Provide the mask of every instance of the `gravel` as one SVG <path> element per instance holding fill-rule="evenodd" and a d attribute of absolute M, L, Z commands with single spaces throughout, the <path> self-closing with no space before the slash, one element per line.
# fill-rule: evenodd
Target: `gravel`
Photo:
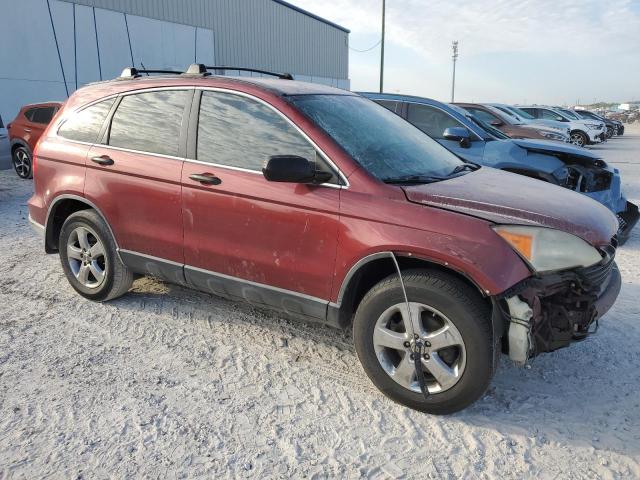
<path fill-rule="evenodd" d="M 28 227 L 26 202 L 31 193 L 32 182 L 19 180 L 11 170 L 0 172 L 0 478 L 222 477 L 239 478 L 460 478 L 594 478 L 640 477 L 640 265 L 640 230 L 617 254 L 624 285 L 618 302 L 602 321 L 599 333 L 578 345 L 536 358 L 526 370 L 513 367 L 505 356 L 487 396 L 463 412 L 447 417 L 434 417 L 409 410 L 386 399 L 369 382 L 356 358 L 350 333 L 294 322 L 239 304 L 147 278 L 136 281 L 130 294 L 106 304 L 92 303 L 75 294 L 63 276 L 57 255 L 44 255 L 41 243 Z M 609 162 L 621 168 L 628 196 L 640 201 L 640 128 L 629 129 L 626 135 L 595 148 Z"/>

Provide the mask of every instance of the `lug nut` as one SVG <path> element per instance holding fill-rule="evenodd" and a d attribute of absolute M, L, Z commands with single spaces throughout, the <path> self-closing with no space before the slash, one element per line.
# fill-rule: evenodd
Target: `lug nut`
<path fill-rule="evenodd" d="M 405 348 L 409 348 L 410 347 L 410 343 L 409 341 L 405 341 L 403 344 Z"/>
<path fill-rule="evenodd" d="M 424 353 L 426 354 L 423 354 L 423 358 L 426 360 L 428 360 L 430 357 L 428 353 Z"/>
<path fill-rule="evenodd" d="M 425 346 L 427 347 L 431 347 L 431 343 L 429 341 L 425 341 Z"/>
<path fill-rule="evenodd" d="M 410 355 L 410 360 L 413 361 L 415 360 L 414 354 L 412 352 Z"/>

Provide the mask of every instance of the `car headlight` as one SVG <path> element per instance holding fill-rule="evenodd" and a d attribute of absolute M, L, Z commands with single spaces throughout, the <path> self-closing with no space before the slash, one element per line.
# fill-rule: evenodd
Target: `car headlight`
<path fill-rule="evenodd" d="M 598 124 L 586 124 L 587 127 L 591 129 L 598 130 L 602 127 Z"/>
<path fill-rule="evenodd" d="M 558 230 L 549 228 L 511 225 L 493 227 L 497 234 L 501 236 L 536 272 L 544 272 L 567 269 L 578 267 L 588 267 L 601 261 L 602 257 L 596 249 L 585 241 L 574 235 Z"/>
<path fill-rule="evenodd" d="M 542 130 L 537 131 L 543 136 L 546 138 L 553 140 L 558 140 L 562 141 L 565 140 L 565 135 L 561 134 L 562 133 L 557 133 L 550 131 Z"/>

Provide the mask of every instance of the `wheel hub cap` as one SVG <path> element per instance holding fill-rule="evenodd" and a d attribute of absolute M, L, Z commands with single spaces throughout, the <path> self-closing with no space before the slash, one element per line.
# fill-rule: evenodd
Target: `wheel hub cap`
<path fill-rule="evenodd" d="M 421 303 L 409 302 L 410 315 L 404 303 L 395 305 L 387 309 L 379 318 L 375 325 L 373 343 L 378 360 L 386 373 L 401 386 L 416 392 L 420 392 L 412 353 L 417 339 L 423 341 L 423 353 L 421 361 L 429 393 L 440 393 L 453 387 L 461 378 L 466 366 L 466 349 L 461 334 L 451 320 L 434 308 Z M 410 338 L 408 324 L 409 320 L 413 326 L 413 330 L 418 338 Z"/>

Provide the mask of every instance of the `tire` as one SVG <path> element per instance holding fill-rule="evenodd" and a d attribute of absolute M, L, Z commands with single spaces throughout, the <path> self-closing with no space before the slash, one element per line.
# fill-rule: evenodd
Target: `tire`
<path fill-rule="evenodd" d="M 570 135 L 570 143 L 577 146 L 582 147 L 587 146 L 590 142 L 588 136 L 584 133 L 580 131 L 573 131 Z"/>
<path fill-rule="evenodd" d="M 33 174 L 32 169 L 32 159 L 31 155 L 29 151 L 26 147 L 20 146 L 12 150 L 12 162 L 14 169 L 19 177 L 23 179 L 28 179 L 32 178 Z"/>
<path fill-rule="evenodd" d="M 480 398 L 488 387 L 493 377 L 497 342 L 492 341 L 491 315 L 489 307 L 474 289 L 454 276 L 441 272 L 425 270 L 410 270 L 403 273 L 403 280 L 412 310 L 428 306 L 431 310 L 422 310 L 420 323 L 424 326 L 431 322 L 439 322 L 444 319 L 456 328 L 446 330 L 452 335 L 442 335 L 437 338 L 459 337 L 462 341 L 462 347 L 456 346 L 438 350 L 436 337 L 432 336 L 433 348 L 429 349 L 430 357 L 422 365 L 427 376 L 430 394 L 426 400 L 420 391 L 416 380 L 409 380 L 409 387 L 403 385 L 388 372 L 393 369 L 394 375 L 410 371 L 411 379 L 415 379 L 415 369 L 403 368 L 403 362 L 408 361 L 409 352 L 404 343 L 405 355 L 397 347 L 380 349 L 379 338 L 391 338 L 376 333 L 381 321 L 386 322 L 387 312 L 397 307 L 406 312 L 404 295 L 397 274 L 391 275 L 374 286 L 365 296 L 359 305 L 354 319 L 353 330 L 356 351 L 366 373 L 379 390 L 392 400 L 416 410 L 432 414 L 450 414 L 465 408 Z M 426 365 L 439 365 L 446 361 L 449 372 L 457 371 L 459 375 L 453 384 L 438 391 L 438 382 L 429 369 L 439 370 L 431 366 L 427 370 Z M 395 344 L 403 334 L 400 326 L 395 334 L 391 342 Z M 392 316 L 388 326 L 398 325 L 397 317 Z M 401 338 L 406 342 L 408 335 Z M 450 355 L 453 348 L 455 353 Z"/>
<path fill-rule="evenodd" d="M 111 300 L 124 295 L 129 289 L 133 281 L 133 274 L 121 261 L 117 253 L 115 242 L 105 222 L 95 210 L 88 209 L 79 211 L 72 214 L 65 220 L 61 230 L 58 243 L 61 263 L 65 274 L 70 284 L 79 294 L 88 299 L 101 302 Z"/>
<path fill-rule="evenodd" d="M 613 137 L 614 135 L 614 129 L 612 127 L 608 127 L 606 131 L 606 138 L 609 139 Z"/>

